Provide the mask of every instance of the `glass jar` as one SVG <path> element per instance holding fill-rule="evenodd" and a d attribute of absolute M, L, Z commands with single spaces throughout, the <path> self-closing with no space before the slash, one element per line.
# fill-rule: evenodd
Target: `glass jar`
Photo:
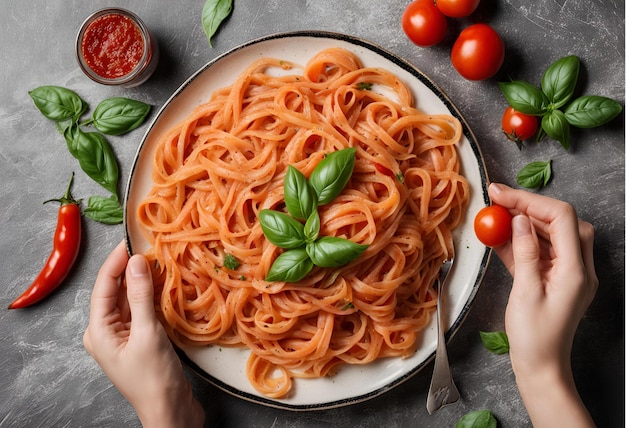
<path fill-rule="evenodd" d="M 81 70 L 90 78 L 99 83 L 107 85 L 117 85 L 128 88 L 137 86 L 145 82 L 152 74 L 156 68 L 158 61 L 158 44 L 139 17 L 127 10 L 119 8 L 107 8 L 98 11 L 89 16 L 80 27 L 76 40 L 76 55 Z"/>

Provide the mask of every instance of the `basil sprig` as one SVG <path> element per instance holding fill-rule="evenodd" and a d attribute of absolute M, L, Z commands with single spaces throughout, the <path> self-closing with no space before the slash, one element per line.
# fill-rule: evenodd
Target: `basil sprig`
<path fill-rule="evenodd" d="M 230 14 L 232 10 L 232 0 L 206 0 L 203 7 L 202 14 L 202 23 L 203 29 L 206 35 L 209 46 L 212 48 L 211 39 L 221 24 Z"/>
<path fill-rule="evenodd" d="M 541 116 L 541 126 L 537 136 L 538 141 L 545 134 L 557 141 L 567 150 L 570 146 L 570 127 L 587 128 L 593 128 L 606 124 L 621 113 L 622 107 L 619 103 L 607 97 L 588 95 L 577 98 L 570 102 L 574 94 L 579 75 L 580 63 L 579 58 L 573 54 L 559 59 L 548 67 L 542 76 L 540 88 L 523 81 L 500 82 L 499 87 L 510 105 L 519 112 L 530 115 Z"/>
<path fill-rule="evenodd" d="M 68 150 L 73 157 L 77 159 L 83 171 L 92 179 L 112 194 L 108 197 L 95 196 L 90 198 L 84 213 L 88 218 L 107 224 L 117 224 L 122 222 L 122 209 L 118 194 L 119 168 L 117 160 L 111 147 L 104 135 L 120 135 L 132 131 L 144 122 L 150 110 L 150 105 L 138 101 L 121 97 L 114 97 L 103 100 L 95 109 L 91 118 L 80 123 L 80 118 L 88 109 L 87 103 L 72 90 L 58 86 L 41 86 L 28 92 L 39 111 L 47 118 L 55 122 L 55 127 L 64 137 Z M 87 132 L 82 128 L 92 125 L 97 132 Z"/>
<path fill-rule="evenodd" d="M 308 180 L 297 168 L 289 165 L 284 182 L 284 193 L 285 205 L 289 214 L 273 210 L 260 210 L 259 219 L 263 233 L 271 243 L 286 250 L 275 259 L 266 277 L 267 281 L 297 282 L 304 278 L 315 266 L 324 267 L 335 267 L 342 266 L 354 260 L 368 247 L 340 237 L 319 236 L 321 225 L 318 206 L 330 203 L 339 195 L 351 177 L 354 168 L 356 148 L 347 148 L 329 154 L 316 166 Z"/>

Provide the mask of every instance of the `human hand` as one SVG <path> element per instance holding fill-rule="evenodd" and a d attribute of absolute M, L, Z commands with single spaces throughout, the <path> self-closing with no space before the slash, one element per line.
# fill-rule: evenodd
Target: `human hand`
<path fill-rule="evenodd" d="M 572 374 L 570 358 L 573 340 L 578 324 L 593 298 L 598 286 L 593 257 L 594 230 L 592 225 L 578 219 L 574 209 L 567 203 L 521 190 L 515 190 L 501 184 L 492 184 L 489 188 L 489 193 L 494 203 L 507 208 L 514 216 L 512 223 L 513 234 L 511 242 L 494 249 L 514 278 L 505 316 L 505 324 L 510 346 L 510 357 L 520 390 L 535 426 L 549 426 L 550 416 L 563 416 L 563 407 L 557 404 L 570 404 L 581 413 L 572 413 L 578 422 L 574 425 L 567 425 L 562 419 L 554 426 L 594 426 L 576 392 Z M 542 406 L 540 402 L 543 398 L 560 400 L 553 407 L 558 414 L 552 415 L 536 410 L 550 405 L 546 403 Z M 546 398 L 547 390 L 559 395 Z"/>
<path fill-rule="evenodd" d="M 123 241 L 113 250 L 100 269 L 91 298 L 89 323 L 83 338 L 85 347 L 113 383 L 135 409 L 144 427 L 173 426 L 195 427 L 203 425 L 204 413 L 202 408 L 192 395 L 191 387 L 184 374 L 180 361 L 155 313 L 154 304 L 154 292 L 151 274 L 146 259 L 140 255 L 134 255 L 129 260 Z"/>

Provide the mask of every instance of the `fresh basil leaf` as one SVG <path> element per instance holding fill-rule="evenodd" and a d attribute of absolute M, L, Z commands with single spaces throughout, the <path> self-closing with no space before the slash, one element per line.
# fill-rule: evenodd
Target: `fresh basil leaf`
<path fill-rule="evenodd" d="M 343 238 L 325 236 L 311 243 L 307 243 L 306 248 L 307 253 L 315 265 L 322 267 L 335 267 L 342 266 L 352 261 L 361 255 L 368 247 Z"/>
<path fill-rule="evenodd" d="M 285 252 L 278 256 L 273 263 L 265 279 L 267 281 L 273 282 L 277 281 L 296 282 L 304 278 L 314 267 L 313 263 L 303 248 L 292 249 Z"/>
<path fill-rule="evenodd" d="M 74 123 L 74 119 L 67 119 L 69 120 L 64 120 L 55 122 L 55 129 L 63 136 L 66 130 L 66 129 Z"/>
<path fill-rule="evenodd" d="M 494 416 L 491 411 L 487 410 L 480 410 L 476 411 L 470 412 L 465 415 L 455 424 L 454 428 L 497 428 L 497 422 Z"/>
<path fill-rule="evenodd" d="M 617 116 L 622 112 L 622 106 L 617 102 L 609 98 L 598 96 L 583 96 L 574 100 L 564 111 L 566 119 L 570 125 L 580 128 L 591 128 L 600 126 L 606 124 Z"/>
<path fill-rule="evenodd" d="M 509 105 L 519 112 L 530 115 L 544 115 L 548 110 L 549 101 L 540 89 L 529 83 L 522 81 L 512 81 L 510 82 L 499 82 L 498 84 Z"/>
<path fill-rule="evenodd" d="M 101 132 L 108 135 L 120 135 L 128 132 L 136 128 L 142 124 L 150 111 L 150 105 L 136 100 L 120 97 L 112 97 L 104 100 L 97 106 L 92 115 L 93 121 L 93 125 Z"/>
<path fill-rule="evenodd" d="M 554 63 L 544 72 L 541 83 L 541 89 L 555 109 L 557 109 L 564 105 L 573 95 L 578 78 L 580 61 L 577 56 L 572 55 L 561 58 Z"/>
<path fill-rule="evenodd" d="M 328 154 L 316 167 L 312 172 L 309 178 L 310 183 L 317 193 L 318 201 L 318 205 L 323 205 L 328 203 L 335 199 L 341 192 L 349 180 L 352 174 L 354 168 L 356 148 L 346 148 Z"/>
<path fill-rule="evenodd" d="M 548 136 L 558 141 L 565 149 L 569 149 L 570 145 L 570 126 L 563 112 L 559 110 L 552 110 L 543 117 L 541 123 L 542 128 Z"/>
<path fill-rule="evenodd" d="M 208 41 L 209 46 L 212 48 L 211 39 L 221 24 L 230 14 L 232 10 L 232 0 L 206 0 L 203 7 L 202 14 L 202 25 Z"/>
<path fill-rule="evenodd" d="M 119 170 L 117 161 L 113 152 L 108 142 L 102 134 L 95 132 L 84 132 L 76 123 L 66 128 L 64 135 L 69 152 L 78 160 L 83 171 L 91 178 L 113 194 L 117 196 L 117 187 L 119 176 Z"/>
<path fill-rule="evenodd" d="M 480 337 L 482 342 L 486 349 L 493 353 L 498 355 L 505 354 L 509 352 L 509 344 L 508 337 L 506 333 L 501 331 L 495 332 L 486 332 L 480 331 Z"/>
<path fill-rule="evenodd" d="M 47 118 L 56 122 L 72 119 L 77 120 L 80 116 L 86 110 L 87 106 L 81 98 L 74 92 L 66 88 L 55 86 L 41 86 L 28 92 L 39 111 Z"/>
<path fill-rule="evenodd" d="M 286 206 L 289 213 L 295 218 L 305 220 L 311 215 L 311 213 L 317 210 L 317 194 L 304 175 L 295 167 L 289 165 L 286 174 L 284 184 L 284 197 Z"/>
<path fill-rule="evenodd" d="M 532 162 L 526 165 L 518 174 L 516 179 L 518 184 L 523 187 L 531 189 L 545 187 L 548 183 L 552 176 L 551 165 L 551 161 L 542 162 L 538 161 L 536 162 Z"/>
<path fill-rule="evenodd" d="M 123 212 L 122 207 L 116 195 L 112 195 L 108 198 L 100 196 L 91 196 L 88 201 L 88 207 L 83 212 L 86 217 L 98 222 L 106 224 L 120 224 L 123 220 Z"/>
<path fill-rule="evenodd" d="M 317 210 L 316 210 L 311 213 L 304 226 L 304 231 L 306 242 L 309 243 L 314 241 L 318 238 L 321 225 L 320 218 L 319 214 Z"/>
<path fill-rule="evenodd" d="M 270 210 L 261 210 L 259 213 L 259 219 L 263 233 L 269 241 L 280 248 L 289 249 L 293 249 L 301 246 L 305 244 L 304 226 L 299 222 L 287 214 L 278 211 Z"/>

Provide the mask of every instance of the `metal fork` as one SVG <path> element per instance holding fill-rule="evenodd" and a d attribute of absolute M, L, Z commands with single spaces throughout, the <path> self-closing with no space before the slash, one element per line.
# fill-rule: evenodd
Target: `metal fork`
<path fill-rule="evenodd" d="M 443 296 L 447 277 L 454 262 L 454 256 L 449 259 L 444 261 L 441 267 L 436 281 L 438 285 L 437 312 L 437 323 L 438 335 L 433 374 L 427 398 L 427 410 L 431 415 L 444 406 L 456 402 L 460 397 L 458 390 L 452 378 L 447 353 L 444 327 L 442 318 Z"/>

